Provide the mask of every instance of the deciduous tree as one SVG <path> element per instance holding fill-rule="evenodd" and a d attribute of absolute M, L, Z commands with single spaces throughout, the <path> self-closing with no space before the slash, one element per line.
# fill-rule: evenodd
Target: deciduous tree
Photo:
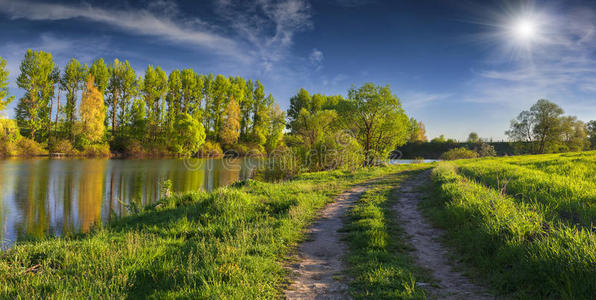
<path fill-rule="evenodd" d="M 399 99 L 393 94 L 389 86 L 378 86 L 371 83 L 367 83 L 359 88 L 352 87 L 348 92 L 348 99 L 344 101 L 340 107 L 341 115 L 341 119 L 345 128 L 350 129 L 354 132 L 356 138 L 363 147 L 365 155 L 365 165 L 369 165 L 375 162 L 376 159 L 383 159 L 387 158 L 390 151 L 394 150 L 396 146 L 404 144 L 407 139 L 407 135 L 409 126 L 409 120 L 401 106 Z"/>
<path fill-rule="evenodd" d="M 14 96 L 9 96 L 8 91 L 8 82 L 9 72 L 6 68 L 7 61 L 0 57 L 0 112 L 1 112 L 14 100 Z"/>
<path fill-rule="evenodd" d="M 17 85 L 21 88 L 25 90 L 25 94 L 20 100 L 16 112 L 16 116 L 20 127 L 30 129 L 29 136 L 43 142 L 47 138 L 49 131 L 49 109 L 48 105 L 50 100 L 53 96 L 56 82 L 54 73 L 55 65 L 51 54 L 41 51 L 35 51 L 28 49 L 22 62 L 20 68 L 20 74 L 17 79 Z"/>
<path fill-rule="evenodd" d="M 82 134 L 86 140 L 87 140 L 91 143 L 95 143 L 101 140 L 105 132 L 105 107 L 102 93 L 97 89 L 94 83 L 94 79 L 92 75 L 88 76 L 88 77 L 86 86 L 81 99 L 80 110 Z"/>
<path fill-rule="evenodd" d="M 240 108 L 237 102 L 232 95 L 227 105 L 223 118 L 222 127 L 219 138 L 222 143 L 226 145 L 230 145 L 236 143 L 240 134 L 240 123 L 241 113 Z"/>

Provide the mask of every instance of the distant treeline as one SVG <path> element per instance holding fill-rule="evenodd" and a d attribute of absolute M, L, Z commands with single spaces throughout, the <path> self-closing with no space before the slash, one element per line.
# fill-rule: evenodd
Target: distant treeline
<path fill-rule="evenodd" d="M 439 143 L 433 142 L 411 142 L 397 148 L 392 155 L 395 158 L 400 157 L 404 159 L 414 159 L 418 158 L 431 159 L 439 159 L 443 153 L 456 148 L 460 148 L 475 149 L 478 145 L 478 143 L 449 141 L 450 142 L 443 142 Z M 514 143 L 508 142 L 487 142 L 485 143 L 493 147 L 496 152 L 497 156 L 502 156 L 519 154 Z"/>

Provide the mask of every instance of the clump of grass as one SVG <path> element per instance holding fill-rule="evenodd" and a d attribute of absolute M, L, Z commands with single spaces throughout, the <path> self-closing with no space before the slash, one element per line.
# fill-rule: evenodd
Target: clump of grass
<path fill-rule="evenodd" d="M 349 265 L 349 272 L 353 278 L 351 282 L 351 293 L 355 298 L 386 299 L 420 299 L 425 298 L 424 290 L 416 285 L 421 278 L 428 282 L 428 278 L 414 265 L 404 240 L 404 234 L 396 223 L 396 219 L 391 210 L 394 198 L 392 194 L 405 174 L 401 173 L 393 175 L 373 183 L 373 187 L 362 196 L 349 213 L 345 228 L 347 234 L 346 239 L 350 249 L 346 259 Z"/>
<path fill-rule="evenodd" d="M 357 172 L 337 171 L 305 174 L 287 182 L 267 183 L 250 180 L 232 187 L 218 189 L 210 193 L 200 192 L 172 196 L 163 200 L 160 204 L 147 208 L 132 216 L 124 217 L 90 233 L 73 237 L 53 238 L 37 241 L 18 242 L 14 247 L 0 254 L 0 298 L 156 298 L 231 298 L 235 299 L 280 298 L 284 287 L 288 280 L 288 271 L 282 266 L 294 247 L 304 238 L 305 230 L 320 209 L 341 191 L 350 185 L 397 171 L 397 167 L 363 169 Z"/>

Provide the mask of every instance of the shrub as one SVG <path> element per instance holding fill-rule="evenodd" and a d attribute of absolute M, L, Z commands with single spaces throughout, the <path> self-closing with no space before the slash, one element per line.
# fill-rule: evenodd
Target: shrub
<path fill-rule="evenodd" d="M 14 120 L 4 119 L 0 119 L 0 157 L 5 156 L 13 156 L 18 154 L 18 150 L 16 146 L 16 142 L 21 138 L 18 128 Z"/>
<path fill-rule="evenodd" d="M 85 156 L 90 157 L 109 157 L 111 154 L 110 149 L 108 144 L 97 144 L 95 145 L 91 145 L 85 146 L 84 150 L 83 152 Z"/>
<path fill-rule="evenodd" d="M 446 152 L 441 155 L 441 159 L 445 160 L 449 160 L 466 159 L 476 158 L 479 156 L 477 152 L 464 148 L 455 148 Z"/>
<path fill-rule="evenodd" d="M 497 156 L 497 154 L 495 148 L 491 145 L 487 143 L 481 143 L 477 151 L 480 157 L 490 157 Z"/>
<path fill-rule="evenodd" d="M 130 140 L 128 144 L 123 148 L 126 156 L 130 156 L 135 157 L 143 156 L 145 153 L 145 151 L 143 147 L 139 141 L 132 139 L 134 140 Z"/>
<path fill-rule="evenodd" d="M 287 148 L 279 149 L 270 153 L 263 166 L 257 171 L 256 178 L 259 179 L 270 182 L 277 182 L 291 179 L 300 173 L 303 166 L 300 160 L 294 152 Z"/>
<path fill-rule="evenodd" d="M 52 146 L 51 151 L 53 153 L 62 153 L 68 155 L 76 155 L 79 153 L 78 152 L 68 140 L 59 140 Z"/>
<path fill-rule="evenodd" d="M 22 137 L 18 140 L 17 144 L 18 150 L 18 155 L 28 156 L 32 156 L 47 155 L 48 151 L 43 148 L 40 144 L 28 138 Z"/>
<path fill-rule="evenodd" d="M 223 152 L 220 145 L 216 143 L 210 141 L 206 141 L 202 146 L 198 152 L 198 155 L 201 157 L 216 158 L 221 157 L 223 156 Z"/>

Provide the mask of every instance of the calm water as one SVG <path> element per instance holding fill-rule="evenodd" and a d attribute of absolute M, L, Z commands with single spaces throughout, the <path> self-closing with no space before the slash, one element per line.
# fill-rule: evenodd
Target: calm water
<path fill-rule="evenodd" d="M 161 183 L 168 179 L 172 181 L 174 193 L 197 190 L 211 190 L 217 187 L 230 184 L 237 180 L 249 178 L 256 164 L 255 160 L 231 159 L 220 159 L 214 160 L 198 159 L 186 161 L 175 159 L 143 160 L 68 159 L 64 160 L 37 159 L 25 160 L 0 160 L 0 238 L 3 249 L 17 240 L 27 238 L 37 238 L 49 235 L 63 235 L 71 233 L 86 232 L 96 224 L 104 223 L 115 217 L 128 214 L 127 204 L 134 202 L 140 205 L 145 205 L 153 203 L 160 199 Z"/>

